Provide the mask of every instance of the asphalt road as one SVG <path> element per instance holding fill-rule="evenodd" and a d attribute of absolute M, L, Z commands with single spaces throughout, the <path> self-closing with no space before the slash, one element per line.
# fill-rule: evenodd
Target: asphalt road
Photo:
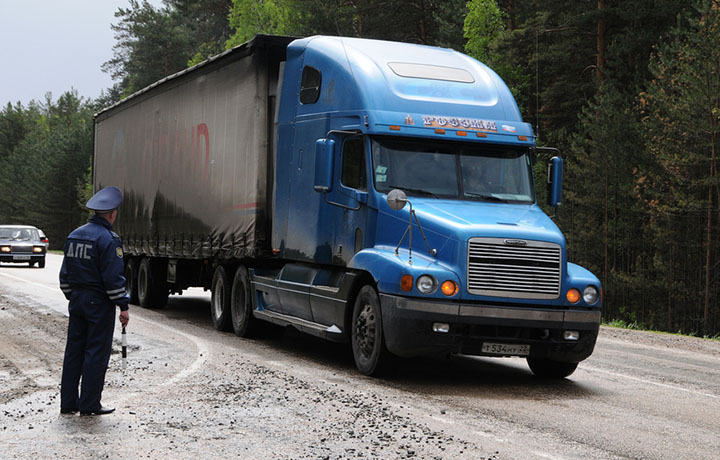
<path fill-rule="evenodd" d="M 102 417 L 60 416 L 58 393 L 66 324 L 66 303 L 56 283 L 61 257 L 50 255 L 45 269 L 0 265 L 0 459 L 105 458 L 199 459 L 206 458 L 348 459 L 352 458 L 489 459 L 720 459 L 720 342 L 699 339 L 603 328 L 595 353 L 568 379 L 556 382 L 537 380 L 522 360 L 455 357 L 445 360 L 400 361 L 392 376 L 380 380 L 356 373 L 349 349 L 290 331 L 281 337 L 249 341 L 213 329 L 209 313 L 209 294 L 196 289 L 170 299 L 167 309 L 155 311 L 132 307 L 129 331 L 130 350 L 127 370 L 120 367 L 119 324 L 102 402 L 117 407 L 117 413 Z"/>

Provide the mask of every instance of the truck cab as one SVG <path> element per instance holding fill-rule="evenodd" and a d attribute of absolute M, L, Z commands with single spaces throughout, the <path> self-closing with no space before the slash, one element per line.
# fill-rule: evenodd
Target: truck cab
<path fill-rule="evenodd" d="M 536 147 L 532 127 L 522 121 L 518 107 L 505 83 L 487 66 L 463 54 L 446 49 L 409 44 L 337 37 L 311 37 L 291 42 L 281 68 L 275 121 L 272 250 L 281 264 L 249 268 L 253 317 L 278 324 L 291 326 L 334 341 L 351 341 L 357 367 L 366 375 L 380 372 L 393 354 L 404 357 L 453 353 L 489 356 L 525 356 L 534 374 L 546 377 L 565 377 L 592 353 L 599 330 L 602 292 L 599 280 L 589 271 L 568 261 L 565 239 L 557 225 L 538 206 L 533 175 Z M 550 205 L 559 205 L 563 161 L 556 155 L 550 163 Z"/>

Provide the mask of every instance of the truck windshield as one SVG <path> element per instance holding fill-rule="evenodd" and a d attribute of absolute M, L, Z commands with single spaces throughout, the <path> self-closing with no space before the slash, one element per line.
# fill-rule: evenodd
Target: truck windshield
<path fill-rule="evenodd" d="M 535 199 L 532 182 L 532 170 L 529 150 L 458 142 L 436 142 L 424 140 L 382 138 L 377 136 L 372 142 L 374 184 L 377 191 L 384 193 L 396 188 L 404 190 L 408 195 L 413 195 L 470 200 L 519 203 L 533 203 Z"/>

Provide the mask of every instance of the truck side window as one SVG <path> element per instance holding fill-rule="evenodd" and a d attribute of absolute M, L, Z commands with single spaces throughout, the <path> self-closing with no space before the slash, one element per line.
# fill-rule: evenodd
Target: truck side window
<path fill-rule="evenodd" d="M 322 77 L 320 71 L 311 67 L 307 66 L 303 69 L 300 94 L 300 102 L 303 104 L 310 104 L 315 103 L 319 99 Z"/>
<path fill-rule="evenodd" d="M 366 180 L 366 172 L 364 152 L 364 144 L 362 138 L 354 138 L 345 141 L 343 148 L 342 161 L 342 176 L 341 181 L 344 186 L 364 191 L 367 189 Z"/>

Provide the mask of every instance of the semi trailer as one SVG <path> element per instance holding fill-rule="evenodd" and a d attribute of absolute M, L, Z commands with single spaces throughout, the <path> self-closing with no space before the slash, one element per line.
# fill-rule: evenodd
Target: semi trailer
<path fill-rule="evenodd" d="M 523 356 L 536 376 L 566 378 L 594 349 L 601 317 L 601 284 L 595 275 L 568 260 L 565 238 L 556 224 L 538 205 L 532 167 L 548 152 L 536 146 L 532 127 L 524 122 L 508 86 L 487 66 L 456 51 L 420 45 L 354 38 L 319 36 L 299 39 L 259 35 L 251 41 L 147 87 L 95 115 L 93 187 L 120 186 L 124 196 L 116 230 L 123 239 L 127 286 L 133 301 L 147 308 L 163 308 L 169 296 L 194 286 L 211 290 L 211 315 L 215 328 L 245 337 L 261 334 L 269 327 L 290 327 L 335 342 L 351 343 L 356 368 L 367 376 L 382 372 L 392 358 L 454 353 L 485 356 Z M 548 163 L 548 205 L 560 205 L 563 162 L 557 150 Z"/>

